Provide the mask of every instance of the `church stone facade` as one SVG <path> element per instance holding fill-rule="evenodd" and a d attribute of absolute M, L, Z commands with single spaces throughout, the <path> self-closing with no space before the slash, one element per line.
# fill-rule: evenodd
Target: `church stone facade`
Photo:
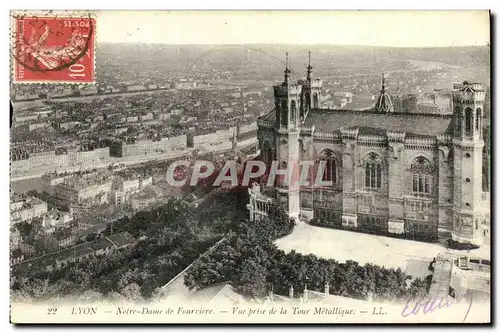
<path fill-rule="evenodd" d="M 485 92 L 482 84 L 466 82 L 454 85 L 452 95 L 453 114 L 408 114 L 395 111 L 384 78 L 380 95 L 372 110 L 339 110 L 323 109 L 321 103 L 322 80 L 312 78 L 312 67 L 309 60 L 306 78 L 292 84 L 287 60 L 283 84 L 274 85 L 275 109 L 258 119 L 258 136 L 261 158 L 269 168 L 274 159 L 284 168 L 302 161 L 325 162 L 324 180 L 331 181 L 333 186 L 300 186 L 278 182 L 272 187 L 256 184 L 250 190 L 249 212 L 252 220 L 265 216 L 270 205 L 279 203 L 291 218 L 303 221 L 314 219 L 315 223 L 327 226 L 399 234 L 414 240 L 422 235 L 427 239 L 449 238 L 462 243 L 482 244 L 485 220 L 482 185 L 483 111 Z"/>

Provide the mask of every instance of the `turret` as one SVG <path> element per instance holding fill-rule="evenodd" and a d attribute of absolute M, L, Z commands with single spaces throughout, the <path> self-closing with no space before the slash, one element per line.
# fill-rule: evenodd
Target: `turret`
<path fill-rule="evenodd" d="M 461 84 L 454 84 L 454 88 L 452 94 L 454 117 L 455 115 L 454 138 L 462 140 L 482 140 L 483 112 L 485 96 L 485 92 L 481 83 L 469 83 L 466 81 Z"/>
<path fill-rule="evenodd" d="M 377 112 L 385 113 L 394 111 L 394 108 L 390 97 L 388 93 L 387 92 L 385 80 L 385 76 L 386 75 L 382 74 L 382 86 L 380 91 L 380 95 L 376 103 L 375 108 Z"/>
<path fill-rule="evenodd" d="M 455 84 L 452 94 L 454 116 L 453 143 L 453 178 L 453 220 L 452 237 L 456 242 L 482 244 L 481 220 L 485 217 L 481 216 L 482 193 L 482 166 L 483 158 L 482 153 L 484 145 L 482 134 L 485 93 L 482 84 L 464 82 L 460 84 Z"/>
<path fill-rule="evenodd" d="M 276 129 L 294 129 L 298 128 L 299 124 L 300 97 L 302 89 L 302 85 L 289 83 L 289 76 L 291 72 L 289 68 L 288 51 L 286 54 L 286 66 L 284 72 L 284 80 L 282 84 L 273 86 L 274 90 L 276 114 Z"/>
<path fill-rule="evenodd" d="M 299 152 L 300 120 L 299 116 L 300 106 L 300 100 L 302 89 L 302 84 L 290 84 L 289 79 L 290 72 L 287 52 L 284 82 L 280 85 L 274 86 L 274 90 L 276 109 L 276 127 L 275 125 L 276 138 L 275 147 L 277 163 L 277 169 L 284 170 L 292 170 L 291 166 L 298 165 L 299 159 Z M 290 218 L 298 219 L 300 210 L 298 185 L 293 181 L 284 181 L 288 178 L 281 176 L 280 180 L 276 181 L 277 193 L 277 200 Z"/>
<path fill-rule="evenodd" d="M 307 72 L 305 80 L 299 80 L 298 82 L 302 87 L 300 117 L 302 121 L 307 115 L 311 108 L 321 108 L 321 95 L 322 81 L 319 79 L 313 79 L 312 74 L 313 68 L 311 64 L 311 53 L 309 50 L 308 59 L 308 65 L 306 68 L 306 72 Z"/>

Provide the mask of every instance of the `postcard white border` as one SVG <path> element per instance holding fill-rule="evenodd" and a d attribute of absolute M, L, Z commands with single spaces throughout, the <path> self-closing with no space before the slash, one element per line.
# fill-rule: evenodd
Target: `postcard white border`
<path fill-rule="evenodd" d="M 88 0 L 84 2 L 70 2 L 59 0 L 45 0 L 42 5 L 46 8 L 54 8 L 69 9 L 68 5 L 73 9 L 134 9 L 138 10 L 149 9 L 249 9 L 360 9 L 471 9 L 492 9 L 494 14 L 498 16 L 500 9 L 500 2 L 491 0 L 477 0 L 472 3 L 466 0 L 456 0 L 452 2 L 437 2 L 433 0 L 421 0 L 417 2 L 406 2 L 386 0 L 373 1 L 367 0 L 352 0 L 348 2 L 328 2 L 320 0 L 311 0 L 306 2 L 298 0 L 279 1 L 259 0 L 233 2 L 235 1 L 214 0 L 207 2 L 202 0 L 166 1 L 159 1 L 143 0 L 139 2 L 129 0 L 104 4 L 101 0 Z M 11 0 L 0 2 L 0 6 L 4 11 L 0 18 L 5 28 L 8 24 L 8 10 L 16 7 L 35 8 L 40 7 L 40 2 L 35 0 L 26 0 L 21 3 Z M 1 76 L 5 81 L 4 86 L 9 87 L 10 75 L 9 54 L 7 49 L 9 45 L 9 37 L 7 32 L 0 37 L 5 48 L 0 54 L 4 65 L 0 67 Z M 15 329 L 9 322 L 9 291 L 7 283 L 3 283 L 1 298 L 2 326 L 6 326 L 6 332 L 10 332 Z M 8 250 L 9 238 L 8 232 L 4 232 L 1 239 L 2 251 L 0 269 L 3 275 L 2 281 L 8 281 L 9 275 L 9 254 Z M 2 189 L 1 212 L 5 218 L 9 215 L 9 174 L 5 171 L 0 174 L 0 185 Z M 10 140 L 9 131 L 3 129 L 0 133 L 3 144 L 0 147 L 0 155 L 3 165 L 7 166 L 9 159 L 9 147 L 6 143 Z M 0 95 L 0 105 L 8 106 L 9 98 L 8 92 Z M 4 112 L 1 117 L 4 128 L 9 124 L 9 112 Z M 335 327 L 336 330 L 362 330 L 366 328 L 354 327 Z M 270 328 L 258 327 L 252 328 L 240 328 L 244 331 L 256 329 L 262 331 Z M 186 327 L 168 327 L 172 331 L 185 331 Z M 425 327 L 427 331 L 440 331 L 442 327 Z M 64 327 L 69 332 L 76 332 L 79 327 Z M 104 332 L 105 327 L 91 327 L 96 332 Z M 495 42 L 495 59 L 498 66 L 497 42 Z M 496 89 L 493 95 L 500 96 L 498 84 L 495 84 Z M 496 192 L 498 183 L 494 177 L 493 192 Z M 42 331 L 52 331 L 53 327 L 37 328 Z M 374 329 L 386 330 L 386 327 L 369 327 L 370 331 Z M 492 68 L 494 76 L 498 73 L 496 68 Z M 221 330 L 220 328 L 214 327 L 205 329 Z M 289 326 L 276 329 L 289 330 Z M 405 329 L 418 330 L 418 326 Z M 496 237 L 499 232 L 499 228 L 495 228 Z M 129 330 L 137 330 L 137 327 L 133 326 Z M 495 314 L 498 318 L 498 305 Z M 497 31 L 498 22 L 493 29 Z M 497 222 L 497 213 L 493 218 Z M 309 330 L 305 326 L 300 330 Z M 155 329 L 164 330 L 163 326 Z M 499 280 L 497 273 L 495 283 Z M 123 330 L 124 326 L 115 328 Z M 499 164 L 494 171 L 498 172 Z"/>

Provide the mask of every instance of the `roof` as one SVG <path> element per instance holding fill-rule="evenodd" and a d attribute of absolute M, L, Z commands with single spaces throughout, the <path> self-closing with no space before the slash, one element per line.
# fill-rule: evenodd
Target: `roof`
<path fill-rule="evenodd" d="M 102 223 L 102 221 L 93 217 L 92 217 L 84 215 L 80 217 L 79 217 L 77 221 L 78 224 L 81 225 L 90 225 L 94 226 L 98 225 Z"/>
<path fill-rule="evenodd" d="M 113 244 L 119 248 L 127 245 L 135 243 L 135 238 L 127 232 L 121 232 L 123 233 L 114 234 L 107 237 Z"/>
<path fill-rule="evenodd" d="M 274 108 L 273 110 L 266 114 L 258 118 L 259 120 L 264 121 L 270 122 L 274 123 L 276 118 L 276 111 Z"/>
<path fill-rule="evenodd" d="M 239 294 L 235 292 L 232 286 L 227 282 L 223 282 L 202 289 L 197 291 L 191 296 L 189 298 L 190 301 L 203 302 L 217 302 L 219 303 L 225 300 L 236 301 L 242 298 Z"/>
<path fill-rule="evenodd" d="M 78 237 L 85 237 L 90 234 L 95 233 L 99 233 L 103 231 L 107 228 L 107 224 L 105 223 L 100 223 L 98 224 L 97 224 L 88 229 L 78 231 Z"/>
<path fill-rule="evenodd" d="M 308 114 L 303 127 L 311 127 L 314 125 L 316 130 L 323 132 L 333 132 L 342 128 L 359 128 L 361 134 L 380 135 L 385 135 L 386 130 L 397 131 L 402 131 L 419 136 L 435 136 L 439 134 L 450 134 L 452 130 L 452 115 L 405 114 L 397 113 L 379 113 L 371 111 L 333 110 L 313 109 Z"/>
<path fill-rule="evenodd" d="M 92 251 L 87 243 L 83 243 L 85 244 L 80 244 L 76 246 L 71 247 L 46 255 L 46 257 L 51 258 L 57 261 L 61 261 L 66 260 L 69 258 L 74 258 L 88 254 L 89 254 L 94 251 Z"/>
<path fill-rule="evenodd" d="M 125 245 L 131 244 L 135 242 L 135 238 L 127 232 L 124 232 L 117 234 L 91 242 L 80 244 L 54 252 L 32 259 L 27 260 L 15 266 L 17 271 L 24 271 L 31 268 L 44 269 L 48 265 L 52 265 L 58 261 L 62 261 L 87 255 L 92 254 L 97 250 L 106 248 L 108 246 L 114 245 L 119 248 Z"/>
<path fill-rule="evenodd" d="M 103 250 L 109 247 L 113 246 L 113 244 L 106 238 L 102 238 L 100 239 L 95 241 L 90 244 L 90 247 L 95 251 Z"/>
<path fill-rule="evenodd" d="M 197 291 L 190 297 L 191 299 L 204 300 L 211 300 L 219 294 L 222 290 L 226 288 L 229 284 L 225 282 L 226 283 L 220 283 L 201 289 Z"/>
<path fill-rule="evenodd" d="M 66 257 L 64 258 L 60 258 L 60 260 L 66 260 L 71 258 L 75 258 L 91 254 L 95 253 L 94 252 L 94 251 L 90 246 L 87 246 L 83 247 L 74 249 L 70 249 L 73 251 L 68 252 Z"/>

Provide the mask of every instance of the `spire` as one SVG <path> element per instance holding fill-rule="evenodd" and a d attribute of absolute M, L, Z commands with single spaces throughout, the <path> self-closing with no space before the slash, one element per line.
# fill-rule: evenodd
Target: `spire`
<path fill-rule="evenodd" d="M 386 112 L 393 112 L 394 108 L 390 97 L 387 91 L 385 83 L 385 76 L 386 75 L 382 74 L 382 87 L 380 91 L 381 92 L 376 103 L 375 107 L 376 111 L 385 113 Z"/>
<path fill-rule="evenodd" d="M 385 81 L 385 75 L 386 74 L 382 73 L 382 85 L 381 94 L 386 94 Z"/>
<path fill-rule="evenodd" d="M 307 80 L 310 81 L 311 79 L 311 75 L 313 67 L 311 65 L 311 51 L 309 51 L 309 57 L 307 69 Z"/>
<path fill-rule="evenodd" d="M 232 146 L 232 150 L 235 151 L 236 151 L 238 146 L 237 135 L 237 131 L 235 128 L 233 131 L 233 135 L 231 139 Z"/>
<path fill-rule="evenodd" d="M 289 63 L 288 52 L 286 52 L 286 67 L 284 73 L 284 80 L 283 84 L 286 85 L 288 85 L 289 81 L 289 74 L 292 72 L 289 69 Z"/>

